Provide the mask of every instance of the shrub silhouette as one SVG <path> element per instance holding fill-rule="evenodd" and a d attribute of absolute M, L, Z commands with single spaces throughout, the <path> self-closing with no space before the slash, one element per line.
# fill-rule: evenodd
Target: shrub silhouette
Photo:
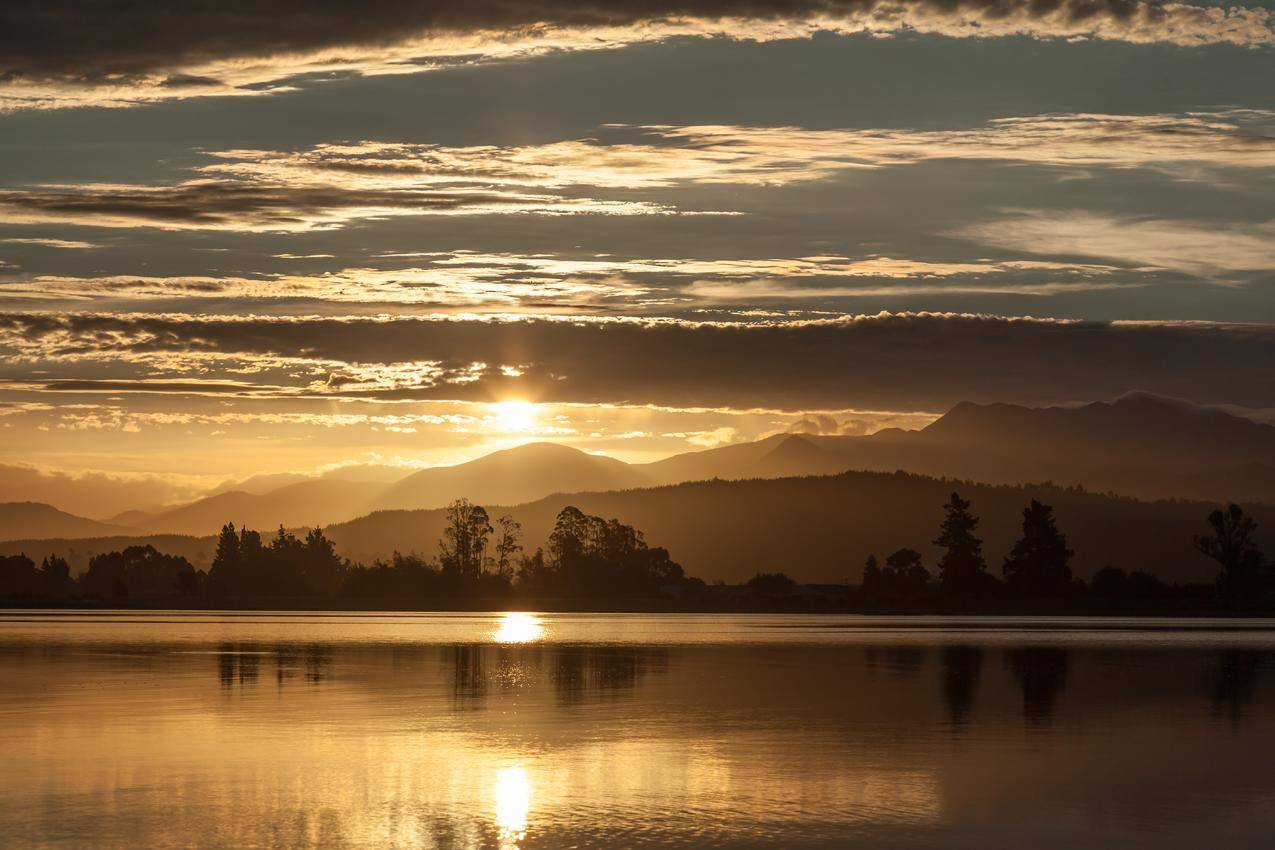
<path fill-rule="evenodd" d="M 1218 590 L 1229 607 L 1243 601 L 1254 601 L 1267 591 L 1270 580 L 1263 556 L 1253 539 L 1258 524 L 1236 504 L 1229 504 L 1226 509 L 1213 511 L 1207 519 L 1213 533 L 1206 535 L 1195 535 L 1196 549 L 1219 563 L 1221 569 L 1218 579 Z"/>

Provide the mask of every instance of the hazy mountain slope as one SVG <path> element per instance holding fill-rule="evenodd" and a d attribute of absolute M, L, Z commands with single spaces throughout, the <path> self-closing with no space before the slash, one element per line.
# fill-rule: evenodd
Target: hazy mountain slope
<path fill-rule="evenodd" d="M 573 448 L 550 443 L 533 443 L 490 454 L 470 462 L 454 466 L 430 468 L 413 474 L 386 489 L 375 501 L 378 509 L 407 509 L 437 507 L 462 497 L 478 502 L 498 502 L 508 504 L 528 501 L 558 492 L 622 489 L 642 485 L 648 480 L 639 469 L 615 459 L 591 455 Z"/>
<path fill-rule="evenodd" d="M 277 489 L 310 480 L 310 477 L 299 473 L 271 473 L 251 476 L 242 480 L 228 480 L 208 493 L 208 498 L 226 493 L 240 492 L 258 495 L 265 494 Z"/>
<path fill-rule="evenodd" d="M 1185 402 L 1143 394 L 1131 394 L 1116 400 L 1071 408 L 1030 408 L 1013 405 L 961 403 L 929 426 L 918 431 L 886 430 L 870 436 L 779 435 L 756 442 L 679 455 L 645 466 L 654 481 L 666 483 L 719 477 L 733 479 L 831 473 L 848 470 L 904 471 L 998 483 L 1049 481 L 1147 498 L 1180 497 L 1275 502 L 1275 427 Z"/>
<path fill-rule="evenodd" d="M 556 493 L 615 490 L 697 480 L 767 478 L 830 474 L 850 470 L 910 472 L 1002 484 L 1041 480 L 1145 498 L 1173 497 L 1275 503 L 1275 427 L 1175 400 L 1134 393 L 1119 399 L 1072 408 L 1029 408 L 1003 404 L 981 405 L 961 403 L 922 431 L 886 430 L 870 436 L 818 436 L 783 434 L 752 442 L 687 453 L 649 464 L 632 465 L 552 443 L 532 443 L 452 466 L 429 468 L 398 479 L 402 470 L 380 466 L 364 473 L 350 467 L 261 493 L 237 491 L 221 493 L 158 514 L 125 513 L 111 522 L 157 533 L 212 534 L 227 520 L 263 529 L 341 522 L 374 510 L 435 508 L 462 496 L 481 503 L 518 504 Z"/>
<path fill-rule="evenodd" d="M 624 492 L 557 495 L 507 510 L 524 525 L 525 542 L 532 550 L 546 539 L 558 511 L 566 504 L 632 524 L 646 532 L 649 543 L 666 546 L 689 571 L 707 579 L 740 581 L 759 571 L 782 570 L 805 582 L 858 580 L 864 558 L 872 551 L 881 557 L 904 545 L 924 552 L 932 568 L 938 556 L 930 542 L 937 533 L 944 501 L 954 488 L 970 499 L 981 518 L 989 563 L 999 574 L 1000 562 L 1019 532 L 1022 509 L 1033 496 L 1055 506 L 1059 523 L 1076 552 L 1075 571 L 1086 576 L 1106 564 L 1151 570 L 1173 580 L 1207 580 L 1215 573 L 1212 564 L 1193 550 L 1192 535 L 1205 530 L 1205 518 L 1214 505 L 1207 503 L 1138 501 L 1052 487 L 1021 487 L 960 484 L 915 475 L 852 472 L 834 476 L 764 480 L 701 482 Z M 395 550 L 434 554 L 444 524 L 441 511 L 390 511 L 331 527 L 329 532 L 343 553 L 366 561 Z M 1275 509 L 1256 508 L 1269 552 L 1275 527 Z"/>
<path fill-rule="evenodd" d="M 1026 408 L 1009 405 L 959 405 L 922 431 L 889 439 L 876 468 L 897 463 L 910 470 L 997 482 L 1047 480 L 1142 497 L 1179 497 L 1275 501 L 1275 427 L 1178 401 L 1133 393 L 1113 402 L 1100 402 L 1077 408 Z"/>
<path fill-rule="evenodd" d="M 135 529 L 96 521 L 64 512 L 50 505 L 37 502 L 0 502 L 0 540 L 48 537 L 77 538 L 132 533 Z"/>
<path fill-rule="evenodd" d="M 371 509 L 373 500 L 384 488 L 383 484 L 327 480 L 308 480 L 262 494 L 239 492 L 224 493 L 199 500 L 191 504 L 154 515 L 144 523 L 143 530 L 153 533 L 203 535 L 214 534 L 228 521 L 270 533 L 280 525 L 288 527 L 322 525 L 356 516 Z"/>
<path fill-rule="evenodd" d="M 757 477 L 757 468 L 762 459 L 795 435 L 779 434 L 755 441 L 728 445 L 715 448 L 682 453 L 657 461 L 637 466 L 654 483 L 675 483 L 691 480 L 705 480 L 717 477 L 726 478 L 738 478 Z"/>
<path fill-rule="evenodd" d="M 233 480 L 225 482 L 206 495 L 211 496 L 237 491 L 263 495 L 294 484 L 322 480 L 388 484 L 400 480 L 410 474 L 411 470 L 403 467 L 378 464 L 354 464 L 333 468 L 319 474 L 284 473 L 260 474 L 238 481 Z"/>

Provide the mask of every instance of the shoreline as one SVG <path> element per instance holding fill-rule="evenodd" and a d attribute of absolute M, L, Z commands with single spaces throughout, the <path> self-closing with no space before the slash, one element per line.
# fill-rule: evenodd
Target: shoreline
<path fill-rule="evenodd" d="M 475 597 L 467 598 L 425 597 L 403 598 L 260 597 L 219 599 L 159 598 L 140 600 L 96 600 L 0 599 L 0 617 L 28 611 L 86 612 L 103 611 L 252 612 L 375 613 L 458 613 L 503 612 L 626 614 L 786 614 L 900 617 L 958 617 L 963 616 L 1230 619 L 1275 617 L 1275 609 L 1230 609 L 1214 605 L 1152 604 L 1129 606 L 1094 604 L 1046 604 L 867 606 L 809 599 L 731 600 L 730 604 L 697 603 L 683 600 L 503 597 Z"/>

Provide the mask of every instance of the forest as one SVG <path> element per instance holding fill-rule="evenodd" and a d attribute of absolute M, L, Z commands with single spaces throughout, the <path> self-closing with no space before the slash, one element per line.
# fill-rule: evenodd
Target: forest
<path fill-rule="evenodd" d="M 250 601 L 325 600 L 357 606 L 359 600 L 628 600 L 641 605 L 733 610 L 992 611 L 1023 609 L 1260 611 L 1275 609 L 1275 568 L 1255 542 L 1257 523 L 1236 504 L 1212 511 L 1193 540 L 1195 548 L 1218 564 L 1213 583 L 1168 583 L 1151 571 L 1104 567 L 1086 581 L 1071 572 L 1072 551 L 1051 507 L 1033 498 L 1021 513 L 1021 534 L 996 571 L 989 567 L 970 502 L 954 491 L 943 507 L 943 519 L 932 542 L 942 554 L 931 570 L 918 550 L 904 545 L 881 559 L 868 553 L 859 585 L 800 585 L 784 573 L 759 571 L 741 587 L 689 577 L 665 548 L 647 545 L 643 532 L 617 519 L 590 515 L 569 504 L 559 512 L 547 540 L 531 552 L 524 548 L 520 523 L 507 514 L 493 519 L 485 508 L 460 498 L 446 507 L 444 530 L 433 555 L 395 553 L 388 559 L 365 564 L 340 557 L 332 540 L 316 527 L 299 536 L 281 527 L 268 541 L 257 531 L 227 523 L 221 530 L 210 569 L 198 570 L 188 560 L 142 544 L 92 557 L 83 575 L 73 577 L 66 559 L 50 554 L 38 565 L 23 554 L 0 557 L 0 596 L 11 603 L 132 605 L 169 601 L 209 608 Z"/>

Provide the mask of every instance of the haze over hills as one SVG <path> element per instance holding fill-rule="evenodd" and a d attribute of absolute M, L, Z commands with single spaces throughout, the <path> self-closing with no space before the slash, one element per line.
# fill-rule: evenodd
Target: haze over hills
<path fill-rule="evenodd" d="M 302 481 L 260 494 L 236 491 L 214 495 L 175 509 L 134 519 L 133 525 L 145 532 L 174 534 L 205 535 L 214 533 L 228 522 L 269 532 L 279 526 L 322 525 L 365 513 L 375 508 L 375 499 L 383 490 L 383 484 L 321 479 Z"/>
<path fill-rule="evenodd" d="M 590 490 L 611 490 L 639 486 L 647 480 L 639 468 L 609 457 L 592 455 L 570 447 L 549 443 L 530 443 L 511 449 L 495 452 L 465 464 L 421 470 L 390 486 L 375 501 L 377 509 L 409 509 L 439 507 L 462 495 L 474 502 L 499 502 L 508 504 L 532 500 L 556 492 L 574 492 Z"/>
<path fill-rule="evenodd" d="M 1275 427 L 1193 404 L 1139 393 L 1079 407 L 1028 408 L 1014 405 L 961 403 L 926 428 L 915 431 L 888 429 L 869 436 L 782 435 L 745 446 L 734 446 L 677 456 L 649 465 L 653 480 L 665 483 L 709 477 L 737 478 L 830 473 L 850 469 L 912 472 L 995 483 L 1052 482 L 1150 499 L 1173 498 L 1275 502 Z"/>
<path fill-rule="evenodd" d="M 524 546 L 529 553 L 544 544 L 558 512 L 567 504 L 606 518 L 614 517 L 643 531 L 650 545 L 664 546 L 689 573 L 711 581 L 742 582 L 759 571 L 782 571 L 803 582 L 857 582 L 869 552 L 882 558 L 902 546 L 922 551 L 927 567 L 934 571 L 939 551 L 933 545 L 947 497 L 954 489 L 972 502 L 990 571 L 999 576 L 1002 559 L 1019 534 L 1023 508 L 1033 497 L 1050 504 L 1074 554 L 1074 573 L 1086 578 L 1105 565 L 1151 571 L 1170 581 L 1211 582 L 1218 566 L 1194 550 L 1192 534 L 1204 532 L 1213 502 L 1179 501 L 1148 502 L 1052 486 L 1018 486 L 975 484 L 902 473 L 849 472 L 836 475 L 730 481 L 718 480 L 622 491 L 558 494 L 515 507 L 486 506 L 493 516 L 509 513 L 522 524 Z M 367 564 L 398 551 L 434 556 L 444 529 L 443 509 L 408 511 L 381 511 L 324 529 L 342 555 Z M 67 556 L 76 572 L 84 570 L 90 555 L 145 543 L 188 558 L 197 566 L 207 569 L 216 546 L 215 537 L 148 536 L 0 541 L 0 554 L 24 553 L 37 560 L 50 553 Z M 1259 524 L 1258 542 L 1268 551 L 1275 548 L 1275 506 L 1245 506 Z"/>
<path fill-rule="evenodd" d="M 1275 427 L 1217 410 L 1144 394 L 1131 394 L 1118 399 L 1075 407 L 1030 408 L 1013 405 L 961 403 L 923 430 L 888 429 L 869 436 L 774 435 L 758 441 L 681 454 L 654 463 L 632 464 L 551 443 L 531 443 L 452 466 L 434 467 L 407 474 L 395 466 L 343 467 L 316 478 L 266 475 L 240 482 L 243 486 L 158 513 L 129 512 L 112 518 L 113 523 L 150 533 L 213 534 L 227 521 L 262 529 L 343 522 L 375 510 L 438 508 L 460 496 L 484 504 L 519 504 L 559 493 L 610 491 L 711 479 L 771 478 L 832 474 L 848 470 L 903 471 L 999 484 L 1049 481 L 1148 499 L 1191 498 L 1213 501 L 1275 502 Z"/>
<path fill-rule="evenodd" d="M 1173 501 L 1147 502 L 1052 486 L 999 486 L 964 483 L 902 473 L 848 472 L 833 476 L 696 482 L 630 491 L 557 495 L 513 508 L 487 506 L 493 516 L 507 512 L 523 524 L 524 542 L 532 550 L 547 538 L 557 514 L 567 504 L 606 518 L 615 517 L 643 531 L 651 545 L 665 546 L 690 573 L 710 580 L 743 581 L 759 571 L 783 571 L 802 582 L 857 582 L 868 553 L 883 557 L 903 546 L 919 550 L 932 570 L 939 552 L 932 544 L 942 518 L 942 506 L 953 489 L 972 501 L 990 570 L 999 575 L 1001 560 L 1021 531 L 1022 509 L 1034 497 L 1054 506 L 1058 524 L 1076 553 L 1072 570 L 1085 578 L 1105 565 L 1152 571 L 1171 581 L 1211 581 L 1217 566 L 1194 550 L 1192 534 L 1206 530 L 1205 518 L 1215 506 L 1208 502 Z M 443 511 L 383 511 L 326 529 L 342 554 L 365 561 L 388 557 L 394 550 L 434 555 L 444 527 Z M 1259 523 L 1264 546 L 1275 540 L 1275 508 L 1259 505 L 1251 510 Z"/>
<path fill-rule="evenodd" d="M 0 502 L 0 540 L 19 538 L 80 538 L 133 533 L 134 529 L 100 522 L 64 512 L 46 504 L 35 502 Z"/>

